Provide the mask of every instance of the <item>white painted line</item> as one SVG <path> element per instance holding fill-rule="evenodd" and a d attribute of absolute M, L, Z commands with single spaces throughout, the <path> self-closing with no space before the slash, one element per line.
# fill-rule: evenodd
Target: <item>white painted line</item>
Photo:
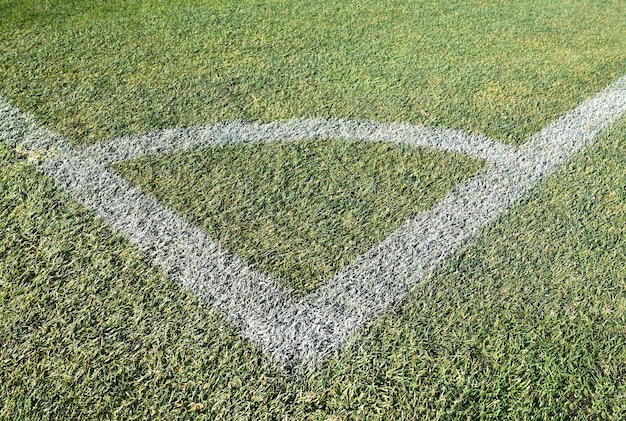
<path fill-rule="evenodd" d="M 352 121 L 340 119 L 310 119 L 260 124 L 239 122 L 156 131 L 141 135 L 118 138 L 96 144 L 87 148 L 85 152 L 99 159 L 104 164 L 133 159 L 139 156 L 159 154 L 176 150 L 237 143 L 253 143 L 277 141 L 294 141 L 308 139 L 329 139 L 374 142 L 388 142 L 426 147 L 457 152 L 492 162 L 508 162 L 515 152 L 516 148 L 493 141 L 485 136 L 474 136 L 455 130 L 425 127 L 399 123 L 383 124 L 364 121 Z"/>
<path fill-rule="evenodd" d="M 348 122 L 333 120 L 312 120 L 264 125 L 223 125 L 187 130 L 174 130 L 111 141 L 88 148 L 72 148 L 63 139 L 38 127 L 31 119 L 0 99 L 0 140 L 12 146 L 41 151 L 38 167 L 132 241 L 139 245 L 168 275 L 212 304 L 241 329 L 243 335 L 259 343 L 274 359 L 285 367 L 299 370 L 313 367 L 318 361 L 339 348 L 349 336 L 394 302 L 406 295 L 410 288 L 520 198 L 541 179 L 593 141 L 600 132 L 626 112 L 626 76 L 546 127 L 520 148 L 507 147 L 482 138 L 404 125 L 380 125 Z M 456 187 L 434 206 L 406 223 L 311 294 L 298 299 L 281 290 L 273 279 L 255 271 L 210 240 L 201 232 L 106 169 L 107 165 L 121 159 L 220 142 L 238 141 L 240 135 L 246 141 L 276 140 L 290 130 L 294 133 L 292 139 L 310 137 L 312 132 L 326 138 L 380 140 L 434 147 L 462 152 L 472 148 L 472 155 L 488 159 L 492 164 L 476 176 Z M 337 130 L 331 133 L 331 121 Z"/>

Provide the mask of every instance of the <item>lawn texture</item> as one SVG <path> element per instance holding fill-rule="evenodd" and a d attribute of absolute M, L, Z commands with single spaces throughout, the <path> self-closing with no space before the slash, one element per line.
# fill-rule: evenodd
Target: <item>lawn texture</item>
<path fill-rule="evenodd" d="M 241 338 L 233 326 L 147 262 L 140 251 L 28 164 L 28 156 L 0 144 L 0 419 L 312 419 L 626 419 L 626 120 L 622 120 L 589 149 L 542 183 L 435 272 L 413 287 L 408 297 L 372 322 L 353 343 L 314 371 L 294 379 L 285 377 L 255 345 Z M 399 121 L 455 128 L 517 144 L 624 73 L 626 61 L 626 1 L 592 1 L 329 1 L 44 1 L 0 0 L 0 93 L 49 128 L 83 145 L 107 138 L 161 128 L 237 120 L 256 121 L 311 117 Z M 455 167 L 454 177 L 445 171 L 433 179 L 437 152 L 420 151 L 413 168 L 398 150 L 367 150 L 353 144 L 305 143 L 234 149 L 206 149 L 167 155 L 182 167 L 169 170 L 164 157 L 127 163 L 128 176 L 163 194 L 173 208 L 192 199 L 196 214 L 180 209 L 209 231 L 211 181 L 206 178 L 204 162 L 238 162 L 235 157 L 266 157 L 267 165 L 223 169 L 224 182 L 247 207 L 245 175 L 266 176 L 265 191 L 291 184 L 292 179 L 271 179 L 273 165 L 287 165 L 295 186 L 322 170 L 300 162 L 298 154 L 330 154 L 341 163 L 342 148 L 351 148 L 345 159 L 388 156 L 394 158 L 352 173 L 334 163 L 333 172 L 345 176 L 332 184 L 346 189 L 368 186 L 364 178 L 385 171 L 384 189 L 402 187 L 395 198 L 406 206 L 396 214 L 416 212 L 411 205 L 426 206 L 458 180 L 471 174 L 476 163 L 443 153 L 442 162 Z M 176 170 L 202 193 L 195 197 L 163 174 Z M 390 229 L 374 217 L 369 235 L 354 226 L 355 235 L 373 238 Z M 275 203 L 263 192 L 251 209 Z M 158 175 L 171 184 L 150 187 L 147 180 Z M 365 215 L 376 215 L 388 205 L 378 201 Z M 326 209 L 346 209 L 345 203 L 325 200 Z M 332 234 L 327 241 L 334 246 L 343 240 Z M 362 197 L 377 197 L 372 186 Z"/>
<path fill-rule="evenodd" d="M 314 372 L 295 380 L 285 378 L 253 345 L 241 339 L 230 325 L 144 261 L 140 252 L 43 177 L 16 152 L 0 145 L 0 376 L 0 418 L 70 419 L 74 418 L 151 419 L 386 419 L 444 418 L 525 419 L 624 419 L 626 415 L 626 198 L 626 121 L 622 121 L 593 147 L 544 182 L 432 276 L 414 287 L 407 300 L 374 322 L 355 344 Z"/>
<path fill-rule="evenodd" d="M 115 170 L 142 190 L 206 230 L 210 237 L 257 269 L 277 277 L 283 285 L 297 292 L 308 292 L 330 278 L 340 269 L 378 243 L 409 218 L 432 205 L 454 186 L 468 178 L 482 167 L 482 161 L 454 153 L 392 144 L 336 140 L 305 140 L 294 142 L 271 142 L 259 144 L 214 147 L 141 158 L 113 166 Z"/>
<path fill-rule="evenodd" d="M 79 143 L 162 128 L 227 121 L 269 121 L 310 117 L 334 117 L 390 122 L 410 122 L 486 134 L 496 139 L 517 144 L 622 74 L 626 60 L 626 4 L 623 0 L 585 1 L 524 0 L 515 2 L 499 0 L 445 1 L 428 0 L 272 1 L 229 0 L 183 1 L 78 1 L 0 0 L 0 93 L 54 131 Z"/>

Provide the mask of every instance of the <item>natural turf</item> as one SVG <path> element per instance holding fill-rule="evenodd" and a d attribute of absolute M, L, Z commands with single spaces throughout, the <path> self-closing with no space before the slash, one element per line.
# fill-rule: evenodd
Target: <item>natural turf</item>
<path fill-rule="evenodd" d="M 626 184 L 626 120 L 595 146 L 540 186 L 433 276 L 416 286 L 406 302 L 376 321 L 357 343 L 310 376 L 292 382 L 273 370 L 262 353 L 240 338 L 228 324 L 146 264 L 134 248 L 70 199 L 12 151 L 0 145 L 0 418 L 71 418 L 166 419 L 187 417 L 197 419 L 350 419 L 481 418 L 624 419 L 626 415 Z"/>
<path fill-rule="evenodd" d="M 285 378 L 256 346 L 238 336 L 238 330 L 150 265 L 134 247 L 33 168 L 21 154 L 0 144 L 0 419 L 420 419 L 626 419 L 626 121 L 622 121 L 594 147 L 540 185 L 433 275 L 415 286 L 406 301 L 385 312 L 348 347 L 316 371 L 296 379 Z M 238 1 L 48 1 L 0 0 L 0 93 L 53 130 L 81 143 L 158 128 L 232 120 L 270 121 L 295 117 L 332 117 L 422 123 L 483 133 L 516 144 L 620 75 L 626 62 L 626 4 L 623 0 L 451 1 Z M 181 163 L 190 156 L 206 159 L 206 151 L 174 154 Z M 428 201 L 448 188 L 445 183 L 426 193 Z M 187 160 L 181 174 L 200 167 Z M 202 175 L 186 180 L 193 185 L 203 184 Z M 350 174 L 354 183 L 369 172 Z M 135 167 L 137 175 L 151 166 Z"/>
<path fill-rule="evenodd" d="M 235 120 L 267 121 L 311 116 L 422 123 L 484 133 L 507 142 L 518 143 L 623 73 L 626 56 L 626 4 L 623 0 L 591 1 L 524 0 L 420 1 L 309 1 L 297 0 L 275 1 L 226 0 L 194 1 L 78 1 L 4 0 L 0 2 L 0 93 L 24 110 L 34 113 L 47 127 L 78 142 L 91 142 L 114 136 L 165 127 Z"/>
<path fill-rule="evenodd" d="M 302 141 L 216 147 L 138 159 L 113 167 L 137 186 L 205 229 L 228 250 L 242 257 L 254 267 L 278 277 L 283 284 L 301 292 L 310 291 L 358 256 L 382 240 L 407 219 L 433 204 L 455 185 L 465 180 L 483 166 L 480 161 L 450 152 L 381 143 L 329 140 L 317 141 Z"/>

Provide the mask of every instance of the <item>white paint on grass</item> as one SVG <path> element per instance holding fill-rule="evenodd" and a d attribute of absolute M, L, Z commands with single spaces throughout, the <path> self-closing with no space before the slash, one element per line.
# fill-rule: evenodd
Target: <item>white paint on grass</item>
<path fill-rule="evenodd" d="M 364 121 L 352 121 L 341 119 L 307 119 L 259 124 L 254 123 L 246 124 L 239 122 L 225 123 L 208 126 L 173 129 L 152 132 L 137 136 L 124 137 L 102 142 L 87 148 L 85 152 L 97 158 L 104 164 L 127 160 L 140 156 L 151 155 L 192 148 L 240 143 L 255 143 L 277 141 L 293 141 L 309 139 L 328 139 L 373 142 L 387 142 L 432 148 L 457 152 L 495 163 L 510 161 L 516 149 L 511 146 L 495 142 L 485 136 L 473 136 L 457 130 L 435 128 L 396 123 L 387 124 Z"/>
<path fill-rule="evenodd" d="M 393 303 L 405 296 L 410 288 L 520 198 L 543 177 L 565 162 L 594 139 L 600 132 L 626 112 L 626 76 L 546 127 L 519 148 L 500 144 L 481 136 L 470 136 L 457 131 L 419 127 L 406 124 L 382 124 L 341 120 L 297 120 L 283 123 L 253 124 L 234 123 L 184 129 L 175 129 L 112 140 L 84 148 L 73 147 L 60 137 L 39 127 L 34 120 L 0 99 L 0 142 L 36 152 L 36 165 L 75 197 L 135 243 L 172 278 L 211 304 L 240 328 L 243 335 L 258 343 L 283 367 L 299 370 L 314 367 L 318 361 L 337 349 L 356 331 Z M 489 161 L 490 165 L 478 174 L 455 188 L 430 209 L 410 220 L 315 291 L 304 297 L 295 297 L 279 287 L 274 279 L 253 269 L 206 237 L 204 233 L 106 169 L 112 163 L 144 155 L 216 144 L 304 139 L 325 138 L 391 142 L 431 147 L 463 153 Z"/>

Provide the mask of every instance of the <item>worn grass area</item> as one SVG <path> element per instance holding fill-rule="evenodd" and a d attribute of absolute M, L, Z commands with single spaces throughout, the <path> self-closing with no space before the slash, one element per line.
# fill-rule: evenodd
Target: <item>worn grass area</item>
<path fill-rule="evenodd" d="M 0 5 L 0 92 L 21 108 L 36 115 L 49 128 L 78 142 L 91 142 L 118 135 L 168 127 L 231 120 L 271 121 L 296 117 L 332 117 L 422 123 L 484 133 L 507 142 L 518 143 L 623 73 L 626 56 L 626 4 L 623 0 L 591 1 L 526 0 L 514 2 L 501 0 L 441 1 L 434 0 L 266 1 L 251 0 L 121 1 L 1 0 Z"/>
<path fill-rule="evenodd" d="M 475 173 L 483 165 L 480 161 L 454 153 L 382 143 L 328 140 L 318 141 L 303 141 L 215 147 L 144 158 L 116 165 L 115 169 L 146 192 L 206 229 L 210 236 L 260 270 L 278 277 L 283 284 L 306 293 L 331 277 L 338 270 L 379 242 L 410 217 L 432 205 L 454 186 Z"/>
<path fill-rule="evenodd" d="M 578 419 L 626 417 L 626 269 L 626 120 L 597 145 L 547 181 L 429 279 L 416 286 L 407 301 L 376 321 L 358 342 L 310 376 L 293 382 L 282 377 L 253 346 L 240 339 L 228 324 L 146 264 L 135 249 L 67 197 L 11 151 L 0 145 L 0 404 L 0 418 L 31 419 L 35 418 L 202 419 L 408 419 L 527 418 Z"/>

